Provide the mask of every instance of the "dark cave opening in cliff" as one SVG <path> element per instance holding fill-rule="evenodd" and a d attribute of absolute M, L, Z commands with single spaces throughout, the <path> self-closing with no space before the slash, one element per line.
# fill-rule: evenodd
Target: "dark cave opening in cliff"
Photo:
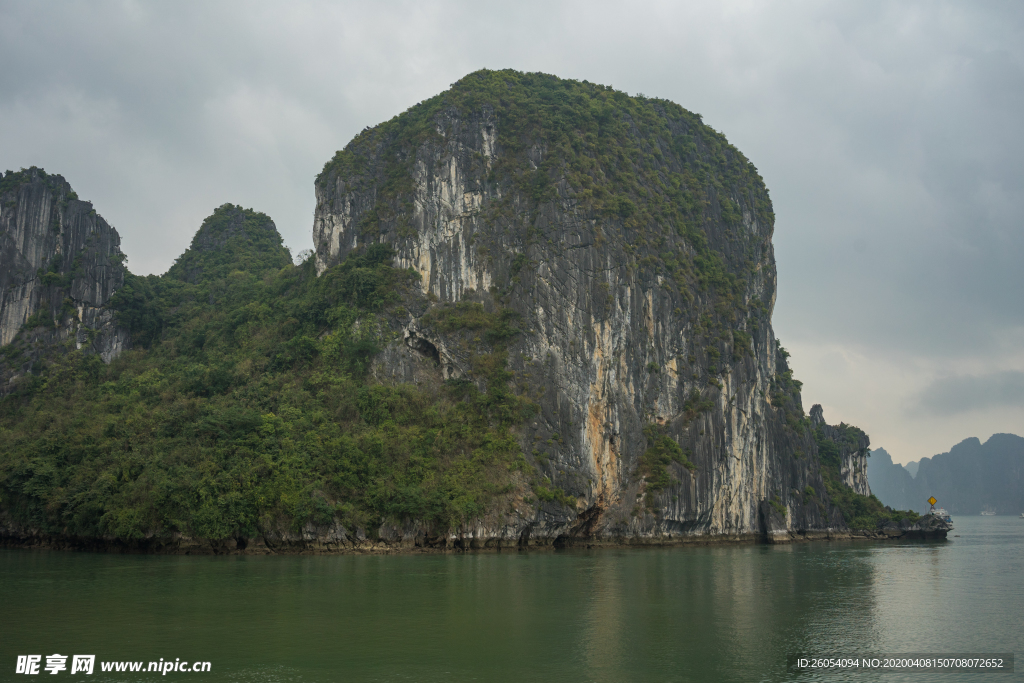
<path fill-rule="evenodd" d="M 432 359 L 435 363 L 440 364 L 440 355 L 436 346 L 427 340 L 416 336 L 410 336 L 406 341 L 409 348 L 426 357 Z"/>

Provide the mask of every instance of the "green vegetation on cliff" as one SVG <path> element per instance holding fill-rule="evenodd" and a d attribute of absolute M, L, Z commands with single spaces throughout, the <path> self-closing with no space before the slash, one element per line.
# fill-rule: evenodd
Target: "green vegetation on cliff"
<path fill-rule="evenodd" d="M 840 511 L 848 527 L 852 529 L 874 530 L 888 521 L 898 522 L 906 518 L 916 521 L 920 515 L 912 511 L 894 510 L 883 505 L 875 495 L 866 496 L 858 493 L 844 484 L 841 472 L 843 453 L 857 453 L 865 458 L 870 454 L 868 437 L 860 428 L 842 423 L 835 429 L 835 437 L 828 436 L 822 426 L 814 426 L 803 411 L 801 396 L 802 383 L 793 377 L 793 372 L 788 366 L 789 352 L 778 343 L 776 350 L 776 362 L 781 371 L 772 379 L 770 401 L 772 406 L 782 411 L 787 428 L 794 433 L 813 437 L 820 469 L 829 499 Z M 808 486 L 804 492 L 804 499 L 816 499 L 814 488 Z"/>
<path fill-rule="evenodd" d="M 48 174 L 42 169 L 34 166 L 28 169 L 23 168 L 19 171 L 6 170 L 0 178 L 0 195 L 17 189 L 21 186 L 29 181 L 34 171 L 44 181 L 49 181 Z"/>
<path fill-rule="evenodd" d="M 345 192 L 373 190 L 376 205 L 357 222 L 363 239 L 372 241 L 390 229 L 400 238 L 413 236 L 406 221 L 412 213 L 414 167 L 422 150 L 460 133 L 444 126 L 447 119 L 494 121 L 496 155 L 492 162 L 479 155 L 473 161 L 487 193 L 498 190 L 485 208 L 488 221 L 505 222 L 509 231 L 523 232 L 526 243 L 560 238 L 541 232 L 532 221 L 545 203 L 562 201 L 566 193 L 576 215 L 598 221 L 593 237 L 597 245 L 612 237 L 600 226 L 616 225 L 628 238 L 621 244 L 633 268 L 655 271 L 688 302 L 703 293 L 713 302 L 714 313 L 699 330 L 712 338 L 723 337 L 737 359 L 743 355 L 749 333 L 738 328 L 736 336 L 721 330 L 736 327 L 747 310 L 756 313 L 750 324 L 756 331 L 761 311 L 759 302 L 743 300 L 750 280 L 767 257 L 764 236 L 750 229 L 751 219 L 768 231 L 774 220 L 770 199 L 756 168 L 719 133 L 703 123 L 701 117 L 668 100 L 629 95 L 606 86 L 539 73 L 482 70 L 465 76 L 447 91 L 422 102 L 390 120 L 360 133 L 325 166 L 316 181 L 330 193 L 339 179 L 345 180 Z"/>
<path fill-rule="evenodd" d="M 418 301 L 418 275 L 390 267 L 391 249 L 378 244 L 316 277 L 311 259 L 295 267 L 267 216 L 225 204 L 204 223 L 191 247 L 164 276 L 129 277 L 112 304 L 133 331 L 136 348 L 106 366 L 98 358 L 67 349 L 0 402 L 0 506 L 8 518 L 49 533 L 131 540 L 174 533 L 200 538 L 248 538 L 282 523 L 297 531 L 310 524 L 326 525 L 338 518 L 350 528 L 364 527 L 370 535 L 383 520 L 421 519 L 444 531 L 487 511 L 524 463 L 508 427 L 529 414 L 528 406 L 508 391 L 500 343 L 516 332 L 506 317 L 475 309 L 439 310 L 437 322 L 455 329 L 485 324 L 492 356 L 480 355 L 486 392 L 467 382 L 450 383 L 437 389 L 382 385 L 367 379 L 368 362 L 389 337 L 388 316 Z"/>
<path fill-rule="evenodd" d="M 164 276 L 128 276 L 110 304 L 132 336 L 133 348 L 108 365 L 67 345 L 34 366 L 0 402 L 0 523 L 47 533 L 134 540 L 178 534 L 203 539 L 250 538 L 286 528 L 296 533 L 337 523 L 372 534 L 384 523 L 426 522 L 439 534 L 520 500 L 576 508 L 577 498 L 592 492 L 584 456 L 568 474 L 539 452 L 563 449 L 563 416 L 543 426 L 549 436 L 532 449 L 534 467 L 527 464 L 515 428 L 535 416 L 526 381 L 509 370 L 509 346 L 534 324 L 513 293 L 540 263 L 531 253 L 564 251 L 566 221 L 542 220 L 544 212 L 572 216 L 589 249 L 610 251 L 621 283 L 663 288 L 669 304 L 657 316 L 686 329 L 689 346 L 672 344 L 641 365 L 651 386 L 676 374 L 684 428 L 717 408 L 724 374 L 762 361 L 774 284 L 770 237 L 774 218 L 766 189 L 752 164 L 696 115 L 668 102 L 542 74 L 480 71 L 386 123 L 363 132 L 325 166 L 317 181 L 318 198 L 362 195 L 344 207 L 355 219 L 359 248 L 318 275 L 313 258 L 295 266 L 268 216 L 227 203 L 206 220 L 188 249 Z M 487 259 L 488 239 L 501 234 L 516 253 L 486 293 L 463 289 L 464 300 L 451 305 L 424 298 L 418 272 L 394 268 L 394 247 L 413 237 L 414 166 L 470 119 L 485 129 L 494 116 L 494 155 L 467 151 L 482 229 L 458 243 Z M 373 360 L 412 318 L 450 343 L 470 371 L 456 380 L 395 384 L 372 377 Z M 624 451 L 653 494 L 676 485 L 674 474 L 701 479 L 690 457 L 707 451 L 680 447 L 679 432 L 651 425 Z M 780 412 L 788 433 L 813 448 L 797 382 L 782 359 L 767 398 Z M 875 512 L 832 486 L 841 486 L 826 446 L 819 447 L 828 489 L 851 521 Z M 622 293 L 603 280 L 595 285 L 593 321 L 622 307 Z M 25 332 L 0 355 L 0 368 L 33 341 Z M 54 267 L 39 274 L 54 281 L 65 276 Z M 535 384 L 550 383 L 552 376 L 537 372 Z"/>
<path fill-rule="evenodd" d="M 838 441 L 826 437 L 821 427 L 813 430 L 826 489 L 832 501 L 840 510 L 849 528 L 856 529 L 875 530 L 888 521 L 898 522 L 904 519 L 916 520 L 920 517 L 916 512 L 895 510 L 882 504 L 875 495 L 866 496 L 859 494 L 843 484 L 840 469 L 840 449 L 851 451 L 859 449 L 859 444 L 868 442 L 862 429 L 841 423 L 838 427 L 839 437 Z"/>
<path fill-rule="evenodd" d="M 673 483 L 673 478 L 668 469 L 674 462 L 692 473 L 697 467 L 690 461 L 688 456 L 674 439 L 664 434 L 662 430 L 656 425 L 650 425 L 645 428 L 644 433 L 647 440 L 647 447 L 640 461 L 640 472 L 645 476 L 647 493 L 656 493 Z M 654 507 L 654 496 L 647 496 L 647 506 Z"/>

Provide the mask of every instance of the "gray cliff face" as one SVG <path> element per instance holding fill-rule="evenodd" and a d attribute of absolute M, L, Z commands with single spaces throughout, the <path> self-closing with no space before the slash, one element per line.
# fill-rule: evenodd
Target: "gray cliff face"
<path fill-rule="evenodd" d="M 21 331 L 27 343 L 55 344 L 73 341 L 77 349 L 88 348 L 109 362 L 128 346 L 128 333 L 116 325 L 112 312 L 105 306 L 115 291 L 123 284 L 124 271 L 119 234 L 85 201 L 80 201 L 64 178 L 33 168 L 19 173 L 7 173 L 0 187 L 0 346 L 10 345 Z M 7 375 L 18 375 L 18 368 L 8 368 Z"/>
<path fill-rule="evenodd" d="M 778 376 L 789 370 L 772 332 L 770 317 L 776 294 L 776 273 L 771 238 L 774 224 L 753 209 L 755 200 L 768 201 L 763 185 L 754 193 L 708 187 L 709 216 L 701 227 L 710 247 L 743 283 L 738 305 L 728 309 L 707 289 L 681 286 L 664 264 L 665 251 L 697 263 L 701 255 L 693 243 L 668 232 L 652 240 L 621 214 L 611 215 L 588 206 L 584 190 L 552 171 L 553 193 L 539 202 L 497 171 L 507 151 L 500 142 L 503 115 L 486 104 L 472 111 L 441 110 L 434 119 L 436 135 L 411 147 L 384 138 L 357 150 L 359 171 L 329 165 L 316 184 L 314 239 L 320 273 L 366 243 L 386 242 L 396 250 L 395 265 L 419 272 L 425 297 L 440 304 L 464 301 L 511 308 L 521 317 L 523 332 L 509 344 L 508 363 L 516 390 L 540 404 L 538 416 L 517 430 L 525 456 L 538 474 L 579 501 L 574 510 L 550 502 L 535 512 L 515 497 L 506 512 L 465 531 L 466 538 L 554 541 L 577 538 L 650 540 L 709 536 L 790 538 L 797 534 L 828 534 L 845 528 L 840 512 L 828 502 L 810 431 L 794 426 L 771 400 Z M 429 328 L 414 313 L 373 368 L 378 380 L 423 383 L 472 374 L 459 339 Z M 652 433 L 667 435 L 679 445 L 695 468 L 669 463 L 670 485 L 653 490 L 641 464 Z M 408 160 L 407 193 L 396 200 L 385 197 L 387 161 L 396 158 Z M 688 161 L 667 145 L 652 152 L 653 172 L 663 178 L 686 169 Z M 868 492 L 863 458 L 846 453 L 843 476 L 857 491 Z M 694 140 L 697 159 L 705 151 L 707 129 L 670 120 L 674 133 Z M 548 152 L 540 143 L 527 150 L 530 169 L 544 169 Z M 739 209 L 729 221 L 715 207 L 729 203 Z"/>

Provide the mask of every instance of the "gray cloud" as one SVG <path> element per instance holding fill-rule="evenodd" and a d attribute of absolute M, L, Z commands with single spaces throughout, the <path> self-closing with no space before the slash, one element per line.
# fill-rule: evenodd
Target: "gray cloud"
<path fill-rule="evenodd" d="M 1007 371 L 981 375 L 963 375 L 944 377 L 935 381 L 919 395 L 917 411 L 943 416 L 947 416 L 974 411 L 981 411 L 995 407 L 1017 407 L 1024 408 L 1024 372 L 1016 371 Z"/>
<path fill-rule="evenodd" d="M 204 217 L 225 201 L 251 206 L 271 214 L 293 252 L 311 246 L 314 175 L 355 134 L 444 89 L 467 73 L 482 67 L 538 70 L 675 100 L 723 133 L 759 167 L 774 200 L 780 285 L 775 321 L 778 335 L 795 348 L 839 348 L 884 363 L 856 370 L 863 375 L 892 365 L 907 369 L 907 396 L 936 379 L 936 368 L 1024 369 L 1024 268 L 1024 126 L 1024 6 L 1018 3 L 904 2 L 674 2 L 362 3 L 122 2 L 0 3 L 0 167 L 39 166 L 62 174 L 120 231 L 134 272 L 163 272 L 185 247 Z M 809 401 L 834 390 L 835 376 L 818 367 L 803 375 Z M 868 398 L 836 395 L 830 409 L 838 420 Z M 911 424 L 876 435 L 887 443 L 912 442 Z M 891 424 L 866 408 L 860 425 Z M 964 418 L 963 434 L 982 433 L 973 418 Z"/>

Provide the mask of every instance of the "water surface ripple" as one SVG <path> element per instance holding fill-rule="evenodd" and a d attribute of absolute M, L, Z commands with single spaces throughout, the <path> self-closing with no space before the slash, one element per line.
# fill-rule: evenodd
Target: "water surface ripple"
<path fill-rule="evenodd" d="M 453 681 L 636 682 L 828 680 L 877 681 L 1024 680 L 1024 675 L 854 673 L 825 675 L 798 674 L 787 670 L 787 655 L 934 652 L 1015 652 L 1019 660 L 1024 649 L 1024 520 L 1010 517 L 956 518 L 958 538 L 936 543 L 835 542 L 780 546 L 734 546 L 450 555 L 180 557 L 0 550 L 0 681 L 33 680 L 13 673 L 17 654 L 97 654 L 97 661 L 176 659 L 211 661 L 211 673 L 70 675 L 66 670 L 57 676 L 98 682 L 185 679 L 208 682 Z"/>

